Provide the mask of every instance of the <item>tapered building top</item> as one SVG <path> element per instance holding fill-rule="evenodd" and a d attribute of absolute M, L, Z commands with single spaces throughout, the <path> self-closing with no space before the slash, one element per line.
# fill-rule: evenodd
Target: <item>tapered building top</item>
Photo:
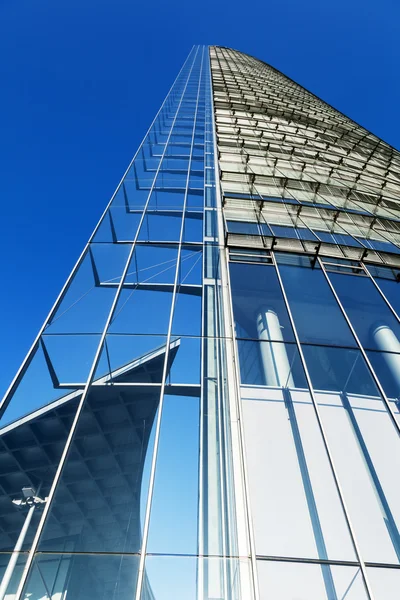
<path fill-rule="evenodd" d="M 248 55 L 223 47 L 212 47 L 210 51 L 219 160 L 226 218 L 261 223 L 261 233 L 273 233 L 274 240 L 264 237 L 264 241 L 236 238 L 240 225 L 230 225 L 230 243 L 261 245 L 278 250 L 313 251 L 311 241 L 318 241 L 320 253 L 356 259 L 368 256 L 370 261 L 400 264 L 398 258 L 385 253 L 399 253 L 400 239 L 400 153 L 389 145 L 312 94 L 272 67 Z M 329 243 L 340 245 L 340 249 L 329 247 Z"/>

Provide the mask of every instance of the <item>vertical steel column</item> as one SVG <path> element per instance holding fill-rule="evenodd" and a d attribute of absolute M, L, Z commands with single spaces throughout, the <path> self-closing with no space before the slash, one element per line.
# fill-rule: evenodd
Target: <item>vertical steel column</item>
<path fill-rule="evenodd" d="M 344 515 L 349 531 L 355 553 L 360 566 L 367 594 L 370 600 L 375 600 L 368 579 L 365 563 L 362 558 L 352 523 L 350 518 L 349 513 L 334 462 L 321 416 L 310 376 L 299 338 L 294 320 L 286 294 L 278 266 L 275 257 L 274 253 L 271 253 L 282 293 L 293 331 L 300 358 L 305 375 L 319 428 L 337 490 Z"/>
<path fill-rule="evenodd" d="M 241 553 L 249 544 L 250 552 L 251 574 L 254 600 L 260 600 L 259 592 L 254 535 L 251 516 L 249 487 L 244 444 L 244 436 L 240 392 L 240 380 L 237 354 L 234 341 L 234 325 L 232 299 L 229 276 L 228 261 L 228 250 L 223 244 L 225 239 L 224 230 L 221 187 L 216 181 L 216 199 L 218 219 L 218 232 L 224 326 L 226 340 L 227 382 L 231 420 L 230 425 L 231 429 L 235 495 L 235 501 L 237 513 L 239 560 Z M 214 162 L 216 180 L 220 173 L 218 159 L 217 132 L 215 118 L 215 106 L 213 97 Z M 210 74 L 212 83 L 212 68 L 210 63 Z M 245 574 L 241 569 L 241 580 Z M 248 557 L 247 552 L 241 556 Z M 216 60 L 220 63 L 219 59 L 216 55 Z"/>

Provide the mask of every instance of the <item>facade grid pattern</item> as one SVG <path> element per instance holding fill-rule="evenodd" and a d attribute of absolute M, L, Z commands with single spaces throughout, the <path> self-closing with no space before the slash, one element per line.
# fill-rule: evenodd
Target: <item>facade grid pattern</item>
<path fill-rule="evenodd" d="M 0 600 L 85 600 L 94 597 L 106 600 L 204 600 L 397 600 L 400 583 L 400 340 L 400 153 L 270 66 L 246 54 L 223 47 L 194 46 L 0 405 Z"/>

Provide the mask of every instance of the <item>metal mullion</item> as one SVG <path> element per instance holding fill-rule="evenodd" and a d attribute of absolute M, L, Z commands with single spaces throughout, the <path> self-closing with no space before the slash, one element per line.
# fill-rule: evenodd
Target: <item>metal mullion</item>
<path fill-rule="evenodd" d="M 203 254 L 202 259 L 202 303 L 201 326 L 201 344 L 200 383 L 201 387 L 200 398 L 200 411 L 204 409 L 204 396 L 205 392 L 204 373 L 205 347 L 206 340 L 205 335 L 205 321 L 204 317 L 205 307 L 205 287 L 204 280 L 206 276 L 206 246 L 205 242 L 206 226 L 206 217 L 205 213 L 206 203 L 206 181 L 205 170 L 206 168 L 205 145 L 203 155 L 204 163 L 203 174 L 204 172 L 203 193 L 203 233 L 202 250 Z M 204 441 L 204 420 L 201 413 L 199 428 L 199 457 L 198 461 L 199 477 L 198 521 L 198 555 L 204 557 L 204 516 L 203 512 L 204 500 L 204 472 L 203 465 Z M 197 574 L 197 596 L 198 600 L 204 599 L 204 564 L 203 560 L 199 560 Z M 204 131 L 205 133 L 204 144 L 206 144 L 208 118 L 205 117 Z M 208 90 L 204 89 L 205 98 Z"/>
<path fill-rule="evenodd" d="M 166 149 L 167 143 L 164 148 L 163 154 L 153 180 L 143 212 L 122 274 L 121 279 L 108 315 L 100 341 L 89 373 L 87 381 L 74 417 L 54 479 L 35 535 L 23 573 L 21 577 L 17 592 L 14 600 L 21 600 L 21 596 L 23 592 L 33 560 L 44 526 L 65 463 L 69 452 L 82 409 L 90 388 L 100 358 L 107 332 L 123 287 L 124 282 L 135 247 L 135 243 L 140 231 L 147 206 L 150 200 L 151 196 Z M 195 60 L 194 57 L 192 65 L 186 80 L 185 90 L 192 71 Z M 174 120 L 176 119 L 184 93 L 183 91 L 181 99 L 176 111 Z M 192 53 L 192 50 L 184 64 L 184 66 Z M 171 136 L 172 126 L 168 138 Z"/>
<path fill-rule="evenodd" d="M 271 253 L 285 305 L 293 331 L 300 358 L 305 375 L 318 425 L 331 469 L 346 522 L 348 527 L 354 550 L 362 572 L 365 587 L 370 600 L 375 600 L 368 580 L 364 559 L 363 561 L 347 506 L 334 462 L 332 453 L 330 448 L 317 401 L 312 383 L 294 320 L 281 277 L 274 253 Z"/>
<path fill-rule="evenodd" d="M 399 323 L 400 321 L 400 317 L 387 298 L 383 291 L 375 280 L 375 277 L 371 275 L 371 274 L 366 265 L 365 265 L 363 261 L 361 264 L 363 269 L 372 281 L 374 285 L 388 306 L 397 320 Z M 385 268 L 389 268 L 387 267 L 382 267 Z"/>
<path fill-rule="evenodd" d="M 136 588 L 135 600 L 140 600 L 143 585 L 148 538 L 153 495 L 155 482 L 155 474 L 157 462 L 158 450 L 165 392 L 165 386 L 166 374 L 168 369 L 169 351 L 176 296 L 177 285 L 179 274 L 180 261 L 183 233 L 185 221 L 185 211 L 186 207 L 190 174 L 190 168 L 193 150 L 197 109 L 201 78 L 204 52 L 203 46 L 200 68 L 196 104 L 196 108 L 193 122 L 192 135 L 184 200 L 182 214 L 182 218 L 174 282 L 174 288 L 171 305 L 165 355 L 157 420 L 155 427 L 155 432 L 151 465 L 143 530 L 141 551 Z M 188 77 L 188 82 L 190 77 L 199 51 L 199 47 L 197 47 L 191 70 Z M 181 98 L 183 99 L 186 88 L 186 86 Z M 173 128 L 170 129 L 172 134 Z"/>
<path fill-rule="evenodd" d="M 110 207 L 117 193 L 121 187 L 128 172 L 146 140 L 164 107 L 169 100 L 174 88 L 194 49 L 194 46 L 183 64 L 168 93 L 143 138 L 134 156 L 130 162 L 119 183 L 97 224 L 94 230 L 72 270 L 42 325 L 34 341 L 22 362 L 20 367 L 3 397 L 0 403 L 0 420 L 8 404 L 16 388 L 20 381 L 21 377 L 29 366 L 41 336 L 47 325 L 52 319 L 59 307 L 71 282 L 76 274 L 97 231 L 103 219 Z"/>
<path fill-rule="evenodd" d="M 236 503 L 236 526 L 238 530 L 239 520 L 237 508 L 238 502 L 240 496 L 244 512 L 244 531 L 240 532 L 238 537 L 242 535 L 247 539 L 243 544 L 250 549 L 250 559 L 251 567 L 249 575 L 250 579 L 248 584 L 252 586 L 252 595 L 255 599 L 259 600 L 259 592 L 255 545 L 250 504 L 250 496 L 244 442 L 243 420 L 242 416 L 240 390 L 240 379 L 238 368 L 237 352 L 235 352 L 234 338 L 234 325 L 232 298 L 229 275 L 227 249 L 224 245 L 224 222 L 220 181 L 216 182 L 217 176 L 220 172 L 218 157 L 217 132 L 215 116 L 215 109 L 213 79 L 213 70 L 210 52 L 210 69 L 211 91 L 213 100 L 212 107 L 212 115 L 214 158 L 215 188 L 217 216 L 219 258 L 220 262 L 220 272 L 225 340 L 225 352 L 227 389 L 230 418 L 232 453 L 233 479 L 234 483 Z M 217 69 L 222 70 L 219 54 L 215 51 L 215 57 L 218 64 Z M 233 415 L 235 416 L 237 428 L 233 436 Z M 242 547 L 242 539 L 238 543 L 239 554 Z"/>
<path fill-rule="evenodd" d="M 318 257 L 318 261 L 328 284 L 348 325 L 353 335 L 359 349 L 368 367 L 373 380 L 379 392 L 388 412 L 392 422 L 399 436 L 400 436 L 400 425 L 390 405 L 390 403 L 378 378 L 366 353 L 348 316 L 346 311 L 339 298 L 325 268 L 324 264 Z"/>

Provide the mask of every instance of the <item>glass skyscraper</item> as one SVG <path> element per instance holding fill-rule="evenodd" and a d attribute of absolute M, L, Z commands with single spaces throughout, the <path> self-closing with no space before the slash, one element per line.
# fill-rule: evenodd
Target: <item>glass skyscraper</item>
<path fill-rule="evenodd" d="M 0 600 L 398 600 L 400 586 L 400 153 L 269 65 L 230 48 L 194 46 L 2 402 L 0 428 Z"/>

